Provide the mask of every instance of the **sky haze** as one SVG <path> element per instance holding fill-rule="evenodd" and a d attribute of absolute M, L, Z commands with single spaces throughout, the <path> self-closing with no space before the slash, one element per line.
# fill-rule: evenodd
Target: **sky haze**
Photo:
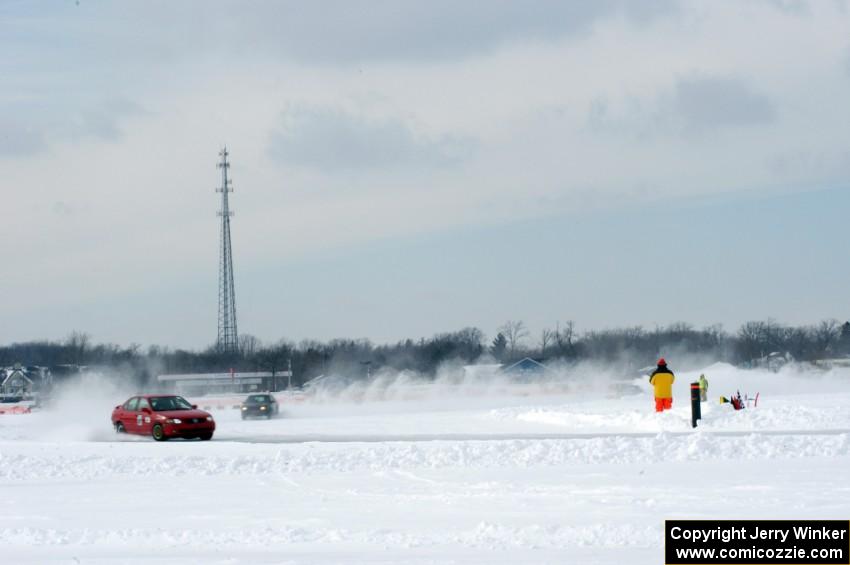
<path fill-rule="evenodd" d="M 11 0 L 0 4 L 3 88 L 0 92 L 0 158 L 5 214 L 0 229 L 1 342 L 65 338 L 73 329 L 88 332 L 95 341 L 202 348 L 216 340 L 218 241 L 217 153 L 225 143 L 231 152 L 234 269 L 239 330 L 266 340 L 363 336 L 382 343 L 477 325 L 491 338 L 506 319 L 524 320 L 534 333 L 571 318 L 580 330 L 684 321 L 700 326 L 720 323 L 733 332 L 742 321 L 771 318 L 794 325 L 849 318 L 847 229 L 850 195 L 850 4 L 845 1 L 592 2 L 504 1 L 128 2 Z"/>

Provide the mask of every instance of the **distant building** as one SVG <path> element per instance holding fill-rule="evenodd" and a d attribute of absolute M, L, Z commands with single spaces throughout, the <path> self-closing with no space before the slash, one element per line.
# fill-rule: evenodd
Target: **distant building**
<path fill-rule="evenodd" d="M 817 367 L 823 369 L 828 370 L 836 368 L 850 368 L 850 358 L 836 358 L 832 359 L 826 359 L 816 360 L 811 363 Z"/>
<path fill-rule="evenodd" d="M 291 379 L 292 373 L 288 371 L 272 372 L 240 372 L 235 371 L 224 373 L 167 374 L 157 376 L 157 381 L 165 388 L 181 394 L 196 396 L 209 394 L 248 393 L 264 391 L 275 392 L 285 390 L 291 386 Z"/>
<path fill-rule="evenodd" d="M 0 375 L 2 382 L 0 382 L 0 394 L 5 399 L 18 399 L 27 397 L 32 394 L 34 387 L 34 381 L 28 376 L 26 368 L 17 364 L 11 368 L 3 369 Z"/>
<path fill-rule="evenodd" d="M 494 379 L 503 379 L 507 376 L 510 380 L 521 381 L 528 381 L 542 376 L 549 370 L 544 364 L 530 357 L 526 357 L 509 365 L 497 364 L 483 364 L 467 365 L 463 367 L 463 376 L 466 381 L 486 381 Z"/>
<path fill-rule="evenodd" d="M 467 365 L 463 367 L 463 377 L 465 381 L 488 380 L 498 376 L 502 368 L 501 364 L 495 363 L 497 364 L 483 364 Z"/>
<path fill-rule="evenodd" d="M 793 357 L 788 353 L 783 353 L 778 351 L 776 352 L 772 352 L 759 360 L 759 364 L 764 367 L 773 372 L 777 372 L 785 366 L 793 361 Z"/>
<path fill-rule="evenodd" d="M 546 366 L 542 363 L 529 357 L 526 357 L 508 366 L 502 368 L 500 372 L 515 376 L 530 377 L 538 377 L 543 375 L 548 370 Z"/>

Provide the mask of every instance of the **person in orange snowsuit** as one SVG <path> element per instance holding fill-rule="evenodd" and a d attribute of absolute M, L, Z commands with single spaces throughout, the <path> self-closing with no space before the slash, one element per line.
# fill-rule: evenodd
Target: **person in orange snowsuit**
<path fill-rule="evenodd" d="M 664 358 L 660 358 L 657 363 L 657 367 L 650 376 L 650 382 L 654 388 L 655 404 L 656 412 L 661 412 L 672 408 L 672 385 L 675 380 L 674 373 L 668 368 Z"/>

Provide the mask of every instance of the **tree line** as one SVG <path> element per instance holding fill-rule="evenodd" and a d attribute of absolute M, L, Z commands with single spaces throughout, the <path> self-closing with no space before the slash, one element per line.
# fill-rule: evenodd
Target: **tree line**
<path fill-rule="evenodd" d="M 808 326 L 787 326 L 772 320 L 746 322 L 734 333 L 725 332 L 721 326 L 697 328 L 682 322 L 653 328 L 631 327 L 579 332 L 574 321 L 559 323 L 534 335 L 522 321 L 509 320 L 491 340 L 478 328 L 471 327 L 416 340 L 408 339 L 392 344 L 376 345 L 366 339 L 305 340 L 297 343 L 286 340 L 266 343 L 248 334 L 240 336 L 238 353 L 221 353 L 212 346 L 200 351 L 194 351 L 157 346 L 97 344 L 86 333 L 74 332 L 63 341 L 37 341 L 0 345 L 0 368 L 15 364 L 48 366 L 61 373 L 61 366 L 86 366 L 118 373 L 143 382 L 165 373 L 223 372 L 232 369 L 239 371 L 293 371 L 293 384 L 298 385 L 322 374 L 344 375 L 351 378 L 363 378 L 381 371 L 413 371 L 424 376 L 434 376 L 445 363 L 511 363 L 527 357 L 546 363 L 570 364 L 587 361 L 618 365 L 628 371 L 652 365 L 660 354 L 670 358 L 698 358 L 708 362 L 723 361 L 744 367 L 757 366 L 778 355 L 787 360 L 806 361 L 850 356 L 850 323 L 827 320 Z"/>

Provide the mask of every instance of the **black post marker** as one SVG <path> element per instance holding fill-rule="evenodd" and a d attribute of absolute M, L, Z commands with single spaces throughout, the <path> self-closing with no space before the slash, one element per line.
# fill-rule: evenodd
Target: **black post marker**
<path fill-rule="evenodd" d="M 701 419 L 700 392 L 700 387 L 698 382 L 692 382 L 690 386 L 691 398 L 692 422 L 692 426 L 693 428 L 697 427 L 697 420 Z"/>

